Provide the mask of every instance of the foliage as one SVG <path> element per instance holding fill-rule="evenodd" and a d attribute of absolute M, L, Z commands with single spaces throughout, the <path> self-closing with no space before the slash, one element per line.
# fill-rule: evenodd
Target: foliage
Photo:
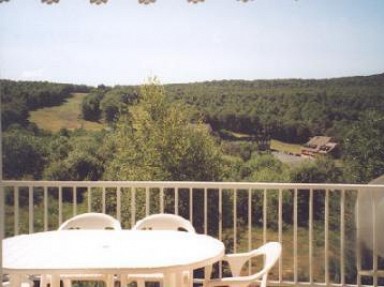
<path fill-rule="evenodd" d="M 100 101 L 104 96 L 104 90 L 94 90 L 86 96 L 83 100 L 82 105 L 82 116 L 84 120 L 95 121 L 99 121 L 101 117 Z"/>
<path fill-rule="evenodd" d="M 100 155 L 99 148 L 101 144 L 102 136 L 99 134 L 83 133 L 81 130 L 76 133 L 70 133 L 67 131 L 63 131 L 58 135 L 54 136 L 51 140 L 48 146 L 49 156 L 49 162 L 44 171 L 44 178 L 50 180 L 97 180 L 101 178 L 103 171 L 103 159 Z"/>
<path fill-rule="evenodd" d="M 319 80 L 302 80 L 298 79 L 280 80 L 265 80 L 245 81 L 237 80 L 204 82 L 200 83 L 167 85 L 165 88 L 171 100 L 182 101 L 188 105 L 196 107 L 203 112 L 207 121 L 216 130 L 222 129 L 251 134 L 269 134 L 272 138 L 293 143 L 302 143 L 307 141 L 309 136 L 324 134 L 342 137 L 336 128 L 341 128 L 358 119 L 364 110 L 373 109 L 383 115 L 384 81 L 384 74 L 364 77 L 355 77 Z"/>
<path fill-rule="evenodd" d="M 111 133 L 107 141 L 113 150 L 113 157 L 107 164 L 105 178 L 114 180 L 220 180 L 220 152 L 217 145 L 204 125 L 193 125 L 189 123 L 180 106 L 171 105 L 166 102 L 163 88 L 156 82 L 151 82 L 142 87 L 138 104 L 130 108 L 117 122 L 115 132 Z"/>
<path fill-rule="evenodd" d="M 41 148 L 43 160 L 37 162 L 40 166 L 34 173 L 33 177 L 40 178 L 104 179 L 215 180 L 258 181 L 338 182 L 345 180 L 352 182 L 366 182 L 383 173 L 382 120 L 384 116 L 384 74 L 365 77 L 356 77 L 322 80 L 217 81 L 199 83 L 167 85 L 163 87 L 152 85 L 143 85 L 139 99 L 137 86 L 111 88 L 101 85 L 91 91 L 82 104 L 83 116 L 111 124 L 105 140 L 87 132 L 69 134 L 71 144 L 56 135 L 44 136 L 45 146 L 49 147 L 52 141 L 63 141 L 61 146 L 57 143 L 60 153 L 66 151 L 66 156 L 58 161 L 55 148 Z M 310 135 L 326 134 L 334 136 L 342 145 L 342 170 L 347 177 L 341 174 L 340 168 L 327 164 L 310 164 L 287 171 L 288 167 L 269 161 L 269 166 L 257 167 L 259 160 L 255 154 L 263 150 L 259 142 L 270 142 L 271 137 L 291 142 L 305 142 Z M 87 91 L 88 87 L 40 82 L 18 82 L 1 80 L 2 112 L 3 131 L 15 124 L 25 128 L 30 126 L 28 119 L 29 111 L 38 107 L 61 104 L 74 91 Z M 76 137 L 89 137 L 87 141 L 76 146 Z M 13 162 L 23 162 L 22 154 L 12 153 L 16 158 Z M 34 139 L 41 137 L 35 130 Z M 207 168 L 195 168 L 202 165 Z M 32 176 L 27 174 L 17 176 Z"/>
<path fill-rule="evenodd" d="M 332 159 L 326 157 L 322 157 L 312 161 L 304 161 L 299 167 L 293 168 L 290 172 L 290 176 L 291 182 L 304 183 L 336 183 L 341 182 L 342 176 L 342 171 L 337 167 Z"/>
<path fill-rule="evenodd" d="M 351 129 L 346 134 L 343 147 L 345 164 L 347 173 L 351 182 L 363 183 L 371 180 L 384 174 L 384 116 L 380 113 L 376 111 L 370 111 L 362 116 L 359 121 L 355 122 Z"/>
<path fill-rule="evenodd" d="M 3 147 L 3 166 L 4 178 L 11 179 L 20 179 L 27 178 L 40 179 L 41 173 L 44 167 L 45 163 L 46 150 L 44 148 L 44 141 L 42 137 L 36 136 L 33 132 L 13 126 L 13 128 L 7 131 L 2 133 Z"/>
<path fill-rule="evenodd" d="M 243 174 L 245 179 L 252 182 L 289 182 L 288 172 L 288 168 L 283 165 L 280 161 L 276 159 L 273 155 L 264 153 L 252 157 L 244 166 Z"/>
<path fill-rule="evenodd" d="M 44 107 L 60 105 L 69 97 L 70 97 L 72 92 L 81 91 L 87 91 L 86 87 L 66 84 L 57 84 L 45 82 L 36 82 L 20 81 L 18 82 L 6 80 L 0 80 L 0 91 L 2 106 L 1 105 L 2 117 L 2 129 L 5 130 L 13 123 L 18 123 L 26 126 L 28 122 L 29 111 Z"/>

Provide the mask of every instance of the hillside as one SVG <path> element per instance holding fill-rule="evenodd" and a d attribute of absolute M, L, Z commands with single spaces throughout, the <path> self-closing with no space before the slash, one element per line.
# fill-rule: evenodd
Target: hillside
<path fill-rule="evenodd" d="M 196 108 L 205 115 L 206 121 L 210 123 L 215 130 L 223 129 L 250 134 L 268 134 L 274 138 L 289 142 L 304 143 L 311 136 L 319 134 L 326 134 L 339 137 L 342 129 L 348 124 L 358 120 L 366 111 L 376 111 L 384 116 L 384 73 L 379 75 L 317 80 L 290 79 L 286 80 L 258 80 L 252 81 L 234 80 L 184 84 L 166 85 L 165 88 L 171 101 L 181 101 Z"/>
<path fill-rule="evenodd" d="M 189 134 L 184 134 L 185 130 L 191 127 L 190 123 L 202 120 L 211 127 L 203 141 L 212 143 L 211 148 L 218 153 L 207 152 L 203 155 L 217 154 L 224 162 L 221 170 L 197 179 L 268 181 L 317 182 L 366 182 L 384 173 L 384 166 L 382 158 L 384 127 L 384 75 L 323 80 L 280 80 L 246 81 L 238 80 L 166 85 L 162 87 L 154 83 L 156 93 L 151 96 L 161 95 L 161 102 L 152 102 L 154 108 L 159 104 L 164 107 L 170 104 L 181 104 L 175 108 L 185 120 L 186 127 L 180 127 L 179 132 L 195 144 L 195 138 L 188 138 Z M 131 112 L 146 108 L 145 88 L 142 96 L 138 86 L 120 86 L 112 87 L 100 86 L 96 88 L 40 82 L 19 82 L 0 80 L 2 103 L 2 126 L 4 178 L 34 178 L 74 180 L 109 178 L 117 173 L 112 169 L 121 166 L 136 166 L 124 162 L 114 149 L 128 138 L 121 137 L 117 129 L 132 124 L 131 131 L 137 132 L 138 123 L 131 122 L 128 117 L 121 118 L 124 124 L 113 124 L 130 106 L 135 105 Z M 265 143 L 279 144 L 282 151 L 281 143 L 305 143 L 311 135 L 326 135 L 335 137 L 341 148 L 341 154 L 337 155 L 344 170 L 337 170 L 333 163 L 325 161 L 316 166 L 307 165 L 295 171 L 288 170 L 267 153 L 263 153 Z M 163 129 L 172 127 L 161 122 L 143 127 L 153 137 L 155 130 L 161 140 L 143 141 L 136 147 L 145 147 L 150 144 L 163 144 L 166 134 Z M 127 158 L 131 160 L 131 155 L 137 153 L 137 166 L 146 170 L 155 166 L 163 168 L 164 164 L 143 165 L 141 157 L 150 155 L 135 148 Z M 175 177 L 168 174 L 183 174 L 185 167 L 177 165 L 170 171 L 164 171 L 167 180 L 187 179 L 196 180 L 194 176 Z M 169 140 L 171 153 L 159 156 L 147 159 L 166 158 L 172 163 L 176 138 Z M 211 135 L 242 135 L 241 140 L 230 138 L 219 141 Z M 89 132 L 100 128 L 100 122 L 111 123 L 109 131 Z M 284 151 L 296 154 L 297 145 L 284 145 Z M 127 151 L 133 141 L 142 137 L 135 137 L 121 147 L 120 151 Z M 191 164 L 191 170 L 195 171 L 194 161 L 183 161 L 183 164 Z M 152 151 L 163 152 L 164 148 L 146 147 Z M 116 139 L 115 145 L 105 140 L 105 136 Z M 200 143 L 195 145 L 199 154 L 204 144 Z M 93 122 L 91 126 L 83 120 L 88 118 Z M 138 120 L 141 116 L 136 115 L 132 120 Z M 162 110 L 161 115 L 170 116 Z M 176 136 L 174 131 L 168 135 Z M 62 128 L 68 129 L 57 133 Z M 184 155 L 177 159 L 185 159 Z M 201 171 L 213 170 L 209 168 Z"/>
<path fill-rule="evenodd" d="M 101 123 L 86 121 L 81 118 L 81 104 L 86 94 L 82 93 L 74 93 L 72 97 L 68 98 L 62 105 L 58 106 L 50 107 L 46 107 L 30 112 L 29 121 L 36 124 L 39 128 L 53 132 L 57 132 L 64 128 L 69 130 L 73 130 L 81 128 L 88 130 L 100 130 L 104 127 Z"/>

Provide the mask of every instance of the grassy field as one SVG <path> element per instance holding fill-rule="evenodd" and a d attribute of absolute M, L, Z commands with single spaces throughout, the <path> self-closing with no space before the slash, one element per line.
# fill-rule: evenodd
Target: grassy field
<path fill-rule="evenodd" d="M 285 153 L 300 154 L 301 152 L 302 145 L 296 144 L 287 143 L 280 141 L 272 139 L 271 142 L 270 146 L 271 150 L 273 150 Z M 250 135 L 246 134 L 232 132 L 228 132 L 231 134 L 239 140 L 246 139 L 248 139 Z"/>
<path fill-rule="evenodd" d="M 49 131 L 56 132 L 63 128 L 70 130 L 74 130 L 76 129 L 83 128 L 87 130 L 100 130 L 104 127 L 102 124 L 93 122 L 85 121 L 81 119 L 81 106 L 82 100 L 86 94 L 80 93 L 75 93 L 72 97 L 67 100 L 64 104 L 60 106 L 50 107 L 39 109 L 35 111 L 31 111 L 29 120 L 37 125 L 38 127 Z"/>
<path fill-rule="evenodd" d="M 287 153 L 300 154 L 301 152 L 301 148 L 302 146 L 297 144 L 293 144 L 285 143 L 277 140 L 273 140 L 272 138 L 270 147 L 273 151 L 274 150 Z"/>

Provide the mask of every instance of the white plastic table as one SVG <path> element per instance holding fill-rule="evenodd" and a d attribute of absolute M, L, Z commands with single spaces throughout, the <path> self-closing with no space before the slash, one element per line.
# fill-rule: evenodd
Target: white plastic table
<path fill-rule="evenodd" d="M 68 230 L 64 231 L 54 231 L 15 236 L 3 240 L 3 273 L 10 275 L 12 286 L 20 286 L 22 276 L 49 274 L 52 279 L 52 287 L 60 287 L 60 274 L 107 274 L 107 285 L 113 286 L 113 275 L 151 273 L 164 273 L 164 286 L 177 287 L 177 279 L 182 271 L 196 269 L 208 266 L 221 259 L 225 251 L 223 243 L 215 238 L 205 235 L 173 231 L 131 231 L 125 230 L 121 231 L 109 230 Z"/>

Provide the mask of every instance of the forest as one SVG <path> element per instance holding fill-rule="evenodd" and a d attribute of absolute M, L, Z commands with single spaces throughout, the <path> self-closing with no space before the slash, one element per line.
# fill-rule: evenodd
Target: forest
<path fill-rule="evenodd" d="M 233 181 L 312 182 L 336 182 L 366 183 L 384 173 L 384 74 L 375 75 L 316 80 L 293 79 L 279 80 L 232 80 L 163 85 L 156 79 L 140 86 L 119 86 L 109 87 L 101 84 L 97 87 L 43 82 L 0 81 L 3 155 L 3 173 L 5 179 L 90 180 L 172 180 Z M 103 123 L 105 127 L 102 131 L 90 131 L 83 129 L 69 130 L 63 129 L 57 133 L 43 130 L 28 120 L 30 111 L 49 106 L 61 105 L 76 92 L 85 93 L 81 109 L 82 119 Z M 328 156 L 312 161 L 304 161 L 300 166 L 288 166 L 274 157 L 268 148 L 259 144 L 265 140 L 276 139 L 288 143 L 304 144 L 311 137 L 316 135 L 332 136 L 339 142 L 341 152 L 336 158 Z M 236 134 L 246 135 L 240 141 Z M 196 174 L 196 166 L 200 167 Z"/>

